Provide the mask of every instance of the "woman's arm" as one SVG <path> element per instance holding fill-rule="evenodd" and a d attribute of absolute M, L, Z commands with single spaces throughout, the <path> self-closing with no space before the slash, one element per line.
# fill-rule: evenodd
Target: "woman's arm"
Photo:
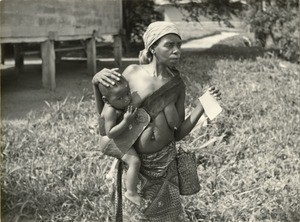
<path fill-rule="evenodd" d="M 197 102 L 196 106 L 192 112 L 187 119 L 186 118 L 175 132 L 175 140 L 178 141 L 182 139 L 191 132 L 204 112 L 202 105 L 198 99 Z M 219 90 L 214 87 L 210 87 L 208 90 L 212 96 L 213 95 L 216 99 L 220 99 L 220 95 Z"/>
<path fill-rule="evenodd" d="M 182 139 L 191 132 L 204 112 L 204 110 L 199 100 L 198 99 L 196 108 L 194 109 L 187 119 L 186 118 L 175 132 L 175 140 L 178 141 Z"/>
<path fill-rule="evenodd" d="M 178 128 L 181 125 L 185 118 L 185 92 L 186 94 L 185 90 L 185 87 L 186 86 L 182 87 L 177 100 L 176 103 L 175 103 L 178 114 L 179 119 Z"/>
<path fill-rule="evenodd" d="M 95 97 L 96 108 L 99 115 L 100 115 L 104 106 L 104 103 L 102 99 L 102 96 L 99 90 L 98 85 L 94 84 L 93 85 L 93 89 Z"/>

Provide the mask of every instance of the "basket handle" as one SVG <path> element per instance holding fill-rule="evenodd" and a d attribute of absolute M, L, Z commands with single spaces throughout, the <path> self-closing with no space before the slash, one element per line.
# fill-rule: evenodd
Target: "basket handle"
<path fill-rule="evenodd" d="M 190 153 L 188 152 L 192 152 L 194 151 L 188 150 L 184 148 L 180 145 L 178 149 L 177 148 L 177 153 L 179 154 Z"/>

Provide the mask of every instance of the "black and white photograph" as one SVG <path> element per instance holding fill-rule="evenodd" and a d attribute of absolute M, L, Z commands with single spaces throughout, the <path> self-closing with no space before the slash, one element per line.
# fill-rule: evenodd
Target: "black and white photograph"
<path fill-rule="evenodd" d="M 6 222 L 264 222 L 300 222 L 300 0 L 0 0 L 1 146 L 1 221 Z"/>

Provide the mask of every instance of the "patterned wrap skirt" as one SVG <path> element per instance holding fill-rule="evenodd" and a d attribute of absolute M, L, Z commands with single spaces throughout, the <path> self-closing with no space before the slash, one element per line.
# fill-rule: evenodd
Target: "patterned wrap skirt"
<path fill-rule="evenodd" d="M 142 221 L 165 222 L 175 222 L 188 221 L 181 202 L 181 198 L 179 193 L 177 163 L 175 158 L 177 153 L 175 145 L 175 142 L 171 142 L 160 151 L 153 154 L 144 154 L 140 155 L 142 164 L 140 172 L 140 181 L 138 187 L 139 194 L 142 198 L 142 203 L 140 207 L 130 201 L 121 194 L 124 193 L 124 182 L 125 178 L 122 174 L 122 164 L 120 164 L 116 182 L 116 188 L 115 221 L 138 222 Z"/>

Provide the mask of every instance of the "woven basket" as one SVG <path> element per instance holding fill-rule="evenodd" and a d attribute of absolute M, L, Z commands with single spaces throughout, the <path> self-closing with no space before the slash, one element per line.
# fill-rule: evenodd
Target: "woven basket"
<path fill-rule="evenodd" d="M 191 195 L 196 193 L 200 191 L 200 184 L 198 175 L 197 170 L 196 156 L 195 156 L 194 152 L 187 152 L 185 151 L 181 148 L 178 149 L 177 160 L 178 168 L 179 186 L 179 190 L 181 195 Z"/>

